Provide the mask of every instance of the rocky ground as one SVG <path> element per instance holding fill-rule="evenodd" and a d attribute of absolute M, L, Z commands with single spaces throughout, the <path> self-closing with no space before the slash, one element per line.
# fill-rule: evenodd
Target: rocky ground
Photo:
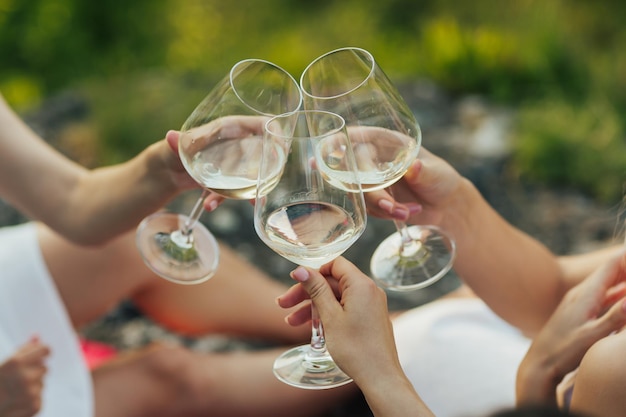
<path fill-rule="evenodd" d="M 618 221 L 621 207 L 602 206 L 574 191 L 551 189 L 523 184 L 510 176 L 506 169 L 509 156 L 508 127 L 512 116 L 509 110 L 495 107 L 477 97 L 451 98 L 426 81 L 402 87 L 403 94 L 418 117 L 423 131 L 423 146 L 448 160 L 464 175 L 474 182 L 486 198 L 507 220 L 539 239 L 558 254 L 580 252 L 603 244 L 624 232 Z M 111 343 L 123 348 L 139 346 L 156 339 L 176 340 L 198 350 L 226 350 L 255 348 L 264 344 L 215 335 L 200 339 L 188 340 L 180 338 L 155 325 L 136 311 L 130 303 L 124 303 L 109 315 L 86 329 L 85 334 L 89 337 Z M 229 201 L 213 213 L 204 215 L 203 220 L 216 236 L 229 244 L 257 265 L 278 279 L 288 282 L 287 274 L 294 266 L 265 247 L 255 234 L 252 222 L 252 208 L 248 203 Z M 86 115 L 86 103 L 72 94 L 59 97 L 43 106 L 41 110 L 28 116 L 27 121 L 48 138 L 54 138 L 54 134 L 63 124 Z M 394 230 L 391 222 L 370 219 L 365 234 L 345 255 L 365 271 L 369 270 L 369 259 L 377 244 Z M 423 304 L 460 285 L 457 277 L 452 272 L 432 287 L 411 293 L 389 293 L 391 308 L 398 309 Z M 0 225 L 12 224 L 25 220 L 0 200 Z M 187 213 L 195 199 L 195 194 L 178 201 L 174 209 Z"/>

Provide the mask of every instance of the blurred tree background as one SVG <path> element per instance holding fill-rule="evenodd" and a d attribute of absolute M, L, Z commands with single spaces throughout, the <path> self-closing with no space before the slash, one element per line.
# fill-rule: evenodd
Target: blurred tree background
<path fill-rule="evenodd" d="M 618 0 L 475 0 L 468 2 L 453 0 L 263 0 L 136 0 L 132 1 L 112 0 L 0 0 L 0 90 L 17 111 L 24 113 L 63 91 L 77 91 L 89 101 L 89 121 L 78 128 L 85 164 L 100 165 L 125 160 L 164 135 L 167 129 L 179 127 L 192 109 L 237 60 L 253 57 L 271 60 L 297 76 L 311 60 L 323 53 L 342 46 L 360 46 L 372 52 L 393 81 L 404 84 L 427 78 L 452 95 L 476 94 L 516 110 L 512 133 L 515 150 L 510 168 L 521 178 L 550 185 L 576 187 L 605 202 L 621 198 L 626 162 L 626 54 L 622 51 L 626 40 L 626 3 Z"/>

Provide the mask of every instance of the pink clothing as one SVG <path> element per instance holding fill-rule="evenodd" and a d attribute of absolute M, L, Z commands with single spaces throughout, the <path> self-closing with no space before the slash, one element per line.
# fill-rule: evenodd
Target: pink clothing
<path fill-rule="evenodd" d="M 114 347 L 104 343 L 83 339 L 81 339 L 80 342 L 83 355 L 89 369 L 93 369 L 106 362 L 116 356 L 117 351 Z"/>

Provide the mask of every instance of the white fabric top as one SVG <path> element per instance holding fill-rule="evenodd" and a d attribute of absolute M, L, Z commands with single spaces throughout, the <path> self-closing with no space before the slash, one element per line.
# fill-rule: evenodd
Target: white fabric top
<path fill-rule="evenodd" d="M 93 403 L 93 393 L 91 377 L 81 352 L 79 341 L 55 286 L 48 272 L 41 254 L 34 224 L 29 223 L 23 225 L 0 228 L 0 363 L 10 356 L 34 335 L 38 335 L 42 342 L 50 347 L 51 353 L 47 361 L 48 372 L 45 379 L 42 410 L 37 417 L 90 417 L 94 416 Z"/>
<path fill-rule="evenodd" d="M 504 408 L 512 408 L 515 404 L 515 382 L 517 369 L 531 342 L 517 330 L 494 314 L 480 299 L 468 298 L 442 299 L 408 311 L 394 320 L 394 329 L 400 361 L 407 375 L 422 398 L 437 417 L 465 417 L 484 416 Z"/>

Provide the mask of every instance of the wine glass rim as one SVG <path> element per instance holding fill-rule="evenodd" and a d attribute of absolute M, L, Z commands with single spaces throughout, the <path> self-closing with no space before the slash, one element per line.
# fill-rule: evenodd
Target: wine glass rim
<path fill-rule="evenodd" d="M 267 120 L 264 126 L 264 131 L 276 137 L 283 139 L 296 139 L 302 136 L 285 135 L 270 129 L 270 124 L 279 119 L 284 119 L 290 117 L 296 116 L 296 114 L 314 114 L 312 113 L 324 114 L 337 119 L 340 123 L 339 125 L 321 135 L 316 136 L 325 136 L 334 134 L 343 130 L 346 126 L 345 119 L 340 115 L 333 112 L 322 110 L 308 110 L 299 110 L 274 116 Z"/>
<path fill-rule="evenodd" d="M 238 92 L 234 82 L 235 72 L 237 68 L 246 63 L 257 63 L 266 64 L 287 76 L 293 83 L 299 96 L 298 102 L 294 109 L 283 114 L 289 114 L 297 111 L 301 108 L 303 100 L 302 91 L 298 82 L 290 73 L 280 66 L 270 61 L 256 58 L 247 58 L 239 61 L 233 65 L 229 73 L 229 83 L 234 93 L 241 102 L 247 107 L 263 116 L 276 116 L 275 114 L 263 112 L 249 105 Z"/>
<path fill-rule="evenodd" d="M 300 87 L 302 94 L 303 94 L 311 98 L 323 100 L 330 100 L 335 99 L 344 95 L 349 94 L 362 86 L 367 80 L 371 78 L 376 66 L 376 62 L 371 52 L 359 47 L 342 47 L 325 53 L 319 56 L 306 66 L 300 78 Z M 346 51 L 358 51 L 366 56 L 370 63 L 370 72 L 365 76 L 361 82 L 351 89 L 332 96 L 318 96 L 311 93 L 304 88 L 304 79 L 307 72 L 314 65 L 323 59 L 331 55 Z"/>

